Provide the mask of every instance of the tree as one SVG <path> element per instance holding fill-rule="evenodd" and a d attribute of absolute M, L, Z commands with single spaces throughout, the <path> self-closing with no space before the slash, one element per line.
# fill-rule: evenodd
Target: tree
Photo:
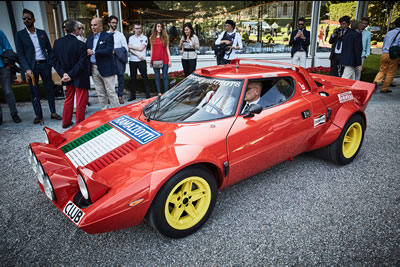
<path fill-rule="evenodd" d="M 399 16 L 400 18 L 400 3 L 397 1 L 371 1 L 368 8 L 368 11 L 370 19 L 370 24 L 373 26 L 377 26 L 381 27 L 382 31 L 385 32 L 387 28 L 389 15 L 390 10 L 392 10 L 391 22 L 391 28 L 395 27 L 394 26 L 394 22 Z"/>

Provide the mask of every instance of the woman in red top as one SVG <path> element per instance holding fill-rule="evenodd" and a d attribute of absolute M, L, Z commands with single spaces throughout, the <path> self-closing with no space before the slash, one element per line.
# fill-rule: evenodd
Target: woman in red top
<path fill-rule="evenodd" d="M 168 91 L 168 67 L 171 67 L 170 55 L 169 46 L 169 38 L 164 26 L 161 22 L 157 22 L 154 26 L 150 38 L 151 52 L 151 56 L 150 67 L 154 67 L 153 68 L 155 75 L 155 81 L 157 90 L 160 96 L 161 95 L 160 80 L 160 69 L 162 68 L 157 68 L 153 66 L 153 61 L 163 61 L 162 70 L 164 86 L 164 92 Z"/>

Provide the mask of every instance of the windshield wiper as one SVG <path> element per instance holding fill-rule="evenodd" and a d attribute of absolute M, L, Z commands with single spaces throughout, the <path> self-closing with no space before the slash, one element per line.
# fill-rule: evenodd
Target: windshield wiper
<path fill-rule="evenodd" d="M 153 114 L 150 113 L 148 119 L 147 117 L 147 122 L 150 122 L 150 120 L 154 120 L 155 117 L 160 108 L 160 101 L 161 95 L 158 95 L 157 99 L 156 100 L 157 107 L 156 108 L 153 112 Z M 151 119 L 151 115 L 153 115 L 152 117 Z"/>

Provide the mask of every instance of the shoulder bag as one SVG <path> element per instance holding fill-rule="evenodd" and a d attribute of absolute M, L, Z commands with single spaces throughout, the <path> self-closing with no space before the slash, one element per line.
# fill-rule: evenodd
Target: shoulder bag
<path fill-rule="evenodd" d="M 389 56 L 391 59 L 395 59 L 399 57 L 400 57 L 400 46 L 396 45 L 398 46 L 391 46 L 389 49 Z M 398 35 L 399 35 L 400 31 L 398 31 L 398 32 L 393 40 L 391 45 L 395 42 Z"/>

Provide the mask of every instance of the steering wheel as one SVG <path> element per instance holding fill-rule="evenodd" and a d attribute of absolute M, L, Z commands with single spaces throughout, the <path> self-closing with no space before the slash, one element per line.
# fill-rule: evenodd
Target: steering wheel
<path fill-rule="evenodd" d="M 224 114 L 220 108 L 213 104 L 209 102 L 205 105 L 208 105 L 212 107 L 212 108 L 216 110 L 219 115 L 224 115 Z"/>

